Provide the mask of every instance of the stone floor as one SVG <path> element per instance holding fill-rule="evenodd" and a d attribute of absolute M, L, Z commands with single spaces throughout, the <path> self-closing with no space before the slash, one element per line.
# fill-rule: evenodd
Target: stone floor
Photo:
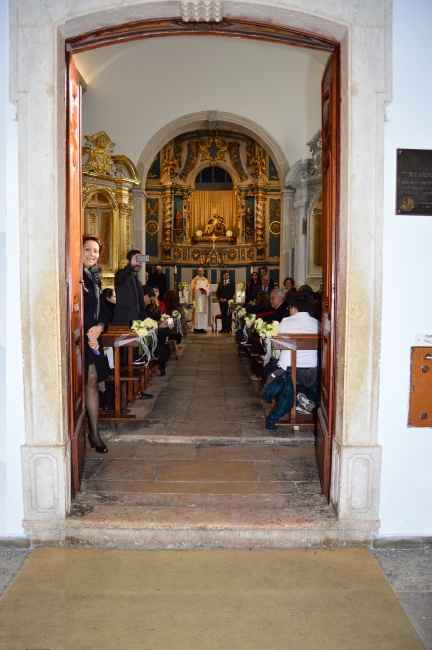
<path fill-rule="evenodd" d="M 135 402 L 131 410 L 137 419 L 114 426 L 108 424 L 104 425 L 104 431 L 122 434 L 121 439 L 125 440 L 125 434 L 138 433 L 141 439 L 145 436 L 149 440 L 158 440 L 165 436 L 205 440 L 210 437 L 212 442 L 217 438 L 236 438 L 240 439 L 261 438 L 268 442 L 270 438 L 264 426 L 264 416 L 262 404 L 256 384 L 251 381 L 248 360 L 239 358 L 233 337 L 194 334 L 188 336 L 186 345 L 182 347 L 178 361 L 172 360 L 168 365 L 166 378 L 154 377 L 149 390 L 156 399 Z M 289 439 L 291 445 L 306 437 L 309 443 L 313 440 L 311 432 L 291 434 L 286 427 L 281 426 L 273 438 Z"/>
<path fill-rule="evenodd" d="M 432 540 L 401 541 L 397 543 L 393 541 L 378 541 L 375 546 L 374 553 L 388 579 L 427 650 L 432 650 Z"/>
<path fill-rule="evenodd" d="M 184 353 L 178 361 L 171 361 L 168 376 L 151 385 L 156 398 L 151 403 L 144 402 L 148 415 L 147 421 L 122 425 L 106 436 L 109 441 L 109 454 L 102 456 L 92 452 L 87 455 L 82 490 L 75 501 L 69 523 L 72 536 L 79 526 L 104 526 L 113 522 L 123 527 L 138 525 L 174 527 L 181 526 L 263 528 L 303 524 L 320 528 L 335 525 L 336 517 L 321 492 L 315 457 L 312 433 L 294 434 L 282 429 L 279 437 L 269 436 L 264 427 L 264 414 L 261 401 L 249 376 L 248 364 L 238 356 L 232 337 L 192 335 L 188 338 Z"/>

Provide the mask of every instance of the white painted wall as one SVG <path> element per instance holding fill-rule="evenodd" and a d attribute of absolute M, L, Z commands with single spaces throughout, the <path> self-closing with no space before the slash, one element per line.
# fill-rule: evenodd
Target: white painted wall
<path fill-rule="evenodd" d="M 18 537 L 23 535 L 22 521 L 23 513 L 23 500 L 20 447 L 24 442 L 24 427 L 22 365 L 22 351 L 20 338 L 16 334 L 21 330 L 20 307 L 17 183 L 17 137 L 15 117 L 15 108 L 9 101 L 9 37 L 8 0 L 0 0 L 0 143 L 0 229 L 0 420 L 0 537 Z M 5 385 L 7 367 L 7 387 Z"/>
<path fill-rule="evenodd" d="M 430 290 L 432 271 L 432 217 L 412 216 L 399 216 L 395 214 L 396 148 L 432 149 L 432 121 L 431 116 L 432 96 L 431 79 L 432 43 L 430 36 L 432 25 L 432 3 L 428 0 L 394 0 L 393 62 L 394 68 L 393 100 L 388 112 L 388 120 L 385 126 L 385 196 L 383 269 L 384 273 L 381 385 L 380 396 L 379 437 L 383 450 L 383 462 L 380 515 L 382 523 L 381 534 L 389 536 L 432 535 L 432 428 L 407 428 L 410 362 L 410 349 L 417 333 L 432 333 L 432 300 Z"/>
<path fill-rule="evenodd" d="M 320 84 L 327 57 L 326 53 L 268 43 L 228 38 L 191 37 L 159 38 L 96 50 L 78 55 L 78 66 L 89 87 L 84 97 L 84 133 L 105 130 L 116 144 L 116 153 L 125 153 L 136 163 L 144 147 L 153 135 L 172 121 L 186 114 L 212 110 L 233 113 L 252 120 L 266 130 L 282 148 L 290 164 L 310 154 L 305 144 L 318 130 L 320 123 Z"/>

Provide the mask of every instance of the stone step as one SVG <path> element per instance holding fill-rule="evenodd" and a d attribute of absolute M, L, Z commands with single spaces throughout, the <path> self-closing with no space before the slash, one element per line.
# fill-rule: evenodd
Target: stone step
<path fill-rule="evenodd" d="M 298 508 L 307 506 L 312 512 L 315 508 L 327 507 L 326 501 L 321 492 L 319 483 L 312 486 L 310 482 L 264 483 L 263 485 L 244 483 L 233 486 L 225 483 L 215 483 L 211 484 L 203 483 L 162 485 L 149 483 L 143 486 L 130 483 L 126 486 L 120 483 L 114 486 L 111 481 L 108 489 L 104 489 L 104 481 L 91 480 L 83 482 L 83 490 L 91 492 L 93 499 L 85 499 L 86 509 L 92 506 L 92 501 L 95 505 L 106 503 L 110 504 L 121 503 L 128 506 L 187 507 L 187 508 L 208 507 L 223 509 L 227 512 L 233 508 L 239 511 L 243 509 L 275 509 Z M 75 503 L 78 512 L 83 501 L 79 498 Z"/>
<path fill-rule="evenodd" d="M 174 435 L 135 433 L 134 432 L 112 433 L 104 437 L 107 441 L 120 442 L 140 442 L 167 444 L 181 444 L 185 445 L 198 444 L 204 444 L 214 446 L 235 446 L 239 445 L 244 446 L 303 446 L 308 447 L 315 444 L 315 435 L 311 432 L 302 431 L 291 434 L 282 434 L 277 437 L 273 435 L 239 436 L 233 436 L 209 434 L 185 435 Z"/>
<path fill-rule="evenodd" d="M 363 531 L 358 522 L 351 526 L 349 521 L 339 522 L 330 507 L 325 505 L 317 512 L 303 507 L 271 510 L 266 508 L 242 509 L 228 512 L 224 509 L 213 507 L 197 508 L 176 507 L 168 508 L 107 504 L 98 506 L 91 512 L 82 517 L 76 516 L 68 518 L 63 535 L 65 543 L 73 545 L 91 545 L 101 547 L 157 549 L 202 548 L 295 548 L 317 546 L 338 546 L 369 543 L 371 536 L 370 522 L 366 522 Z"/>

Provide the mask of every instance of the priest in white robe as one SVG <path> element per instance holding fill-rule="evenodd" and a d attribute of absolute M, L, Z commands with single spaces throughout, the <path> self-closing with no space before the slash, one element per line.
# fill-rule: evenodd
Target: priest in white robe
<path fill-rule="evenodd" d="M 204 270 L 201 266 L 197 271 L 197 275 L 191 280 L 191 290 L 194 309 L 193 323 L 194 331 L 199 332 L 207 332 L 209 321 L 209 298 L 211 289 L 210 284 L 204 274 Z"/>

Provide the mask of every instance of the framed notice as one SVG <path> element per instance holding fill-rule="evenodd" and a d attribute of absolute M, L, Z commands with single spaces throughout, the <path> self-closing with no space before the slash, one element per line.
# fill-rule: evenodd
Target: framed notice
<path fill-rule="evenodd" d="M 397 149 L 397 175 L 396 198 L 396 214 L 402 214 L 421 215 L 432 216 L 432 150 L 412 149 Z"/>

